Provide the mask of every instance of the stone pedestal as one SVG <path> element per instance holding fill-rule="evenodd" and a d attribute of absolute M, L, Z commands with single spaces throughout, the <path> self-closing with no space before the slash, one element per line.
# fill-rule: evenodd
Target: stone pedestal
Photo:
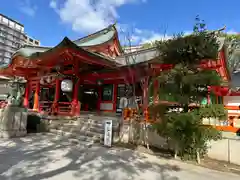
<path fill-rule="evenodd" d="M 26 126 L 27 128 L 27 112 L 26 108 L 24 108 L 13 106 L 8 106 L 5 108 L 0 110 L 0 138 L 8 138 L 25 136 L 27 133 Z"/>

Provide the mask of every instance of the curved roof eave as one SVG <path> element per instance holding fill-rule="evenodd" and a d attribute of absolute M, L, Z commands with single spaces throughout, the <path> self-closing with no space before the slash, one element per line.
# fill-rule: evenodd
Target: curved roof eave
<path fill-rule="evenodd" d="M 77 40 L 76 40 L 72 42 L 78 45 L 78 46 L 85 47 L 89 47 L 99 45 L 106 43 L 110 41 L 111 41 L 115 36 L 117 40 L 117 44 L 119 48 L 121 55 L 124 51 L 122 49 L 121 45 L 119 41 L 117 27 L 116 29 L 116 24 L 112 24 L 106 28 L 99 31 L 95 33 Z"/>
<path fill-rule="evenodd" d="M 12 59 L 17 56 L 21 56 L 27 59 L 31 59 L 33 60 L 40 57 L 52 52 L 59 48 L 71 48 L 81 52 L 89 54 L 89 55 L 100 59 L 106 62 L 106 64 L 113 66 L 115 66 L 116 63 L 106 57 L 102 56 L 102 55 L 91 52 L 80 47 L 76 45 L 76 44 L 66 37 L 58 44 L 58 45 L 52 48 L 46 47 L 38 47 L 26 46 L 18 50 L 13 56 L 10 62 L 6 64 L 6 62 L 2 67 L 0 63 L 0 68 L 6 68 L 12 63 Z"/>
<path fill-rule="evenodd" d="M 113 31 L 109 31 L 104 34 L 100 35 L 99 36 L 88 41 L 83 42 L 73 41 L 77 46 L 83 47 L 87 47 L 99 45 L 103 44 L 110 41 L 111 40 L 112 40 L 115 34 L 115 32 Z"/>

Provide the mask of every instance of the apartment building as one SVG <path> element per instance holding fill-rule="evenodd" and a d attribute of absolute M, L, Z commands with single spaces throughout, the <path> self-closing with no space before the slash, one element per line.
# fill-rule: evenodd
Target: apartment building
<path fill-rule="evenodd" d="M 40 46 L 40 41 L 33 38 L 25 34 L 24 38 L 25 40 L 25 44 L 28 45 L 36 46 Z"/>
<path fill-rule="evenodd" d="M 25 42 L 24 25 L 2 14 L 0 14 L 0 63 L 2 63 L 4 64 L 10 61 L 12 54 L 22 46 Z"/>

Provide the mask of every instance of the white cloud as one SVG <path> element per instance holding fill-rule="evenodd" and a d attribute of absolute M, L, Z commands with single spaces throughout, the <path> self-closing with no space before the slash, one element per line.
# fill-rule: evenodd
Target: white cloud
<path fill-rule="evenodd" d="M 131 43 L 136 44 L 140 44 L 149 43 L 153 42 L 157 40 L 166 40 L 172 38 L 172 36 L 166 33 L 157 32 L 150 30 L 135 28 L 134 27 L 132 31 L 128 30 L 131 28 L 126 28 L 126 32 L 122 34 L 129 37 L 130 36 L 130 38 L 128 38 L 128 40 L 131 39 Z M 126 40 L 126 37 L 125 38 Z"/>
<path fill-rule="evenodd" d="M 19 6 L 20 11 L 29 16 L 33 17 L 35 14 L 37 10 L 37 6 L 32 4 L 30 1 L 31 0 L 25 0 L 21 1 L 21 2 Z"/>
<path fill-rule="evenodd" d="M 229 34 L 240 34 L 234 30 L 230 30 L 225 33 Z"/>
<path fill-rule="evenodd" d="M 161 40 L 167 40 L 173 38 L 173 34 L 169 34 L 166 29 L 166 31 L 156 31 L 145 29 L 135 28 L 125 24 L 125 25 L 120 24 L 118 27 L 120 40 L 123 44 L 124 46 L 128 46 L 129 44 L 130 39 L 131 41 L 131 45 L 137 45 L 147 43 L 152 43 L 156 41 L 156 40 L 160 41 Z M 188 35 L 192 33 L 192 31 L 184 31 L 183 33 L 184 35 Z"/>
<path fill-rule="evenodd" d="M 172 36 L 167 34 L 163 34 L 155 32 L 152 32 L 150 36 L 142 37 L 141 40 L 140 44 L 149 43 L 151 43 L 157 40 L 167 40 L 172 38 Z"/>
<path fill-rule="evenodd" d="M 51 0 L 49 5 L 52 8 L 58 13 L 62 22 L 66 23 L 71 25 L 73 30 L 77 32 L 85 32 L 90 33 L 104 28 L 115 21 L 120 18 L 118 13 L 117 10 L 118 8 L 127 4 L 139 2 L 146 2 L 146 0 L 65 0 L 64 3 L 60 3 L 60 0 Z"/>
<path fill-rule="evenodd" d="M 57 7 L 57 2 L 54 0 L 50 1 L 50 4 L 49 4 L 51 8 L 56 9 Z"/>

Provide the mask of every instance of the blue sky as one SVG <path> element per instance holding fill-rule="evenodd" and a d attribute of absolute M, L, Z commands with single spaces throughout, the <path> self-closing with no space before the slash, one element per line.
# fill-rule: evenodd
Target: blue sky
<path fill-rule="evenodd" d="M 192 0 L 1 0 L 0 13 L 4 14 L 24 24 L 26 32 L 31 36 L 40 40 L 42 45 L 47 46 L 52 46 L 57 44 L 66 36 L 72 39 L 76 39 L 94 32 L 103 28 L 109 24 L 115 21 L 117 22 L 122 35 L 131 39 L 136 44 L 158 39 L 163 38 L 169 38 L 173 33 L 182 32 L 189 33 L 192 29 L 194 22 L 195 15 L 200 15 L 201 19 L 205 20 L 209 29 L 215 29 L 227 26 L 226 33 L 236 33 L 240 31 L 240 13 L 239 15 L 240 0 L 200 0 L 196 1 Z M 123 38 L 122 40 L 123 45 L 127 43 Z"/>

